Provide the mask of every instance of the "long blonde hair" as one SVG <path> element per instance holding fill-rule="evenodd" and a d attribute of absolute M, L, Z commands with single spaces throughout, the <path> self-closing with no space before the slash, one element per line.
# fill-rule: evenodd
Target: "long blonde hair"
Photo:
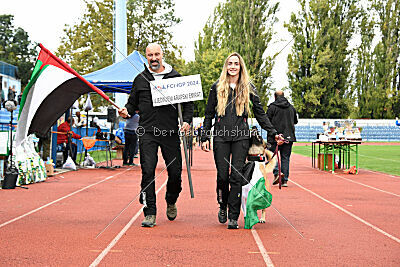
<path fill-rule="evenodd" d="M 249 115 L 250 111 L 250 107 L 249 105 L 250 99 L 250 89 L 249 76 L 243 59 L 238 52 L 234 52 L 227 57 L 224 64 L 219 80 L 217 87 L 217 95 L 218 103 L 216 109 L 218 116 L 224 116 L 226 107 L 228 105 L 227 100 L 228 102 L 229 91 L 230 87 L 229 82 L 229 75 L 227 69 L 228 65 L 228 61 L 230 57 L 235 56 L 239 58 L 240 68 L 238 83 L 234 90 L 235 90 L 236 99 L 235 103 L 236 111 L 237 116 L 242 116 L 245 109 Z"/>

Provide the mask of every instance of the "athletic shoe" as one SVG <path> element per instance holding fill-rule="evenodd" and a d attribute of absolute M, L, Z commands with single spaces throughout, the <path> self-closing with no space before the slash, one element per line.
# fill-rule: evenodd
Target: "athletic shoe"
<path fill-rule="evenodd" d="M 237 220 L 229 219 L 228 226 L 227 228 L 230 229 L 237 229 L 239 228 Z"/>
<path fill-rule="evenodd" d="M 287 182 L 288 181 L 284 181 L 283 180 L 282 187 L 288 187 Z"/>
<path fill-rule="evenodd" d="M 176 218 L 177 214 L 177 209 L 176 204 L 167 204 L 167 211 L 166 209 L 167 218 L 171 221 L 172 221 Z"/>
<path fill-rule="evenodd" d="M 226 223 L 227 219 L 227 212 L 226 208 L 220 208 L 219 212 L 218 213 L 218 218 L 219 222 L 223 224 Z"/>
<path fill-rule="evenodd" d="M 274 185 L 279 184 L 279 178 L 278 174 L 274 174 L 273 186 Z M 281 173 L 281 177 L 285 176 L 283 175 L 285 174 Z"/>
<path fill-rule="evenodd" d="M 152 227 L 156 225 L 156 215 L 147 215 L 143 221 L 142 222 L 142 227 Z"/>

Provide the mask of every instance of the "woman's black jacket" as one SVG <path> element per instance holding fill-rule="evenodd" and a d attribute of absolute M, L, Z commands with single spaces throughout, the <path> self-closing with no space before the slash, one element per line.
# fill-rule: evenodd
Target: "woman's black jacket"
<path fill-rule="evenodd" d="M 231 87 L 224 116 L 218 116 L 216 110 L 218 102 L 217 95 L 217 88 L 218 80 L 211 87 L 206 108 L 201 141 L 204 142 L 210 139 L 213 134 L 214 141 L 236 141 L 248 139 L 250 138 L 250 133 L 248 121 L 248 115 L 246 109 L 241 117 L 236 115 L 234 91 Z M 250 94 L 250 107 L 258 123 L 264 130 L 268 131 L 268 135 L 275 135 L 277 131 L 274 128 L 264 111 L 254 85 L 251 85 L 252 92 Z M 211 134 L 212 121 L 215 117 L 214 130 Z"/>

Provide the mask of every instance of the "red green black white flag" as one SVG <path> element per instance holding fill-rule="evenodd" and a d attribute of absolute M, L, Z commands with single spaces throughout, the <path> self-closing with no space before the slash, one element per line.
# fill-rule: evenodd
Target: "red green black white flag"
<path fill-rule="evenodd" d="M 16 135 L 16 146 L 20 145 L 27 136 L 33 133 L 44 136 L 56 122 L 72 105 L 81 95 L 95 91 L 108 101 L 109 97 L 102 91 L 91 84 L 65 63 L 40 44 L 41 49 L 29 82 L 23 92 L 20 107 L 18 125 Z"/>

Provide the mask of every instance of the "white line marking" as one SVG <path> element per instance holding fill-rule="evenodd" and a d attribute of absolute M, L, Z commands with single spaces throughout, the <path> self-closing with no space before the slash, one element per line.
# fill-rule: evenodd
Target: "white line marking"
<path fill-rule="evenodd" d="M 263 256 L 264 261 L 268 267 L 273 267 L 274 265 L 268 254 L 268 253 L 265 248 L 256 230 L 255 229 L 251 229 L 251 232 L 258 247 L 260 251 L 262 256 Z"/>
<path fill-rule="evenodd" d="M 340 175 L 334 174 L 334 176 L 335 176 L 342 179 L 346 180 L 350 182 L 358 184 L 363 186 L 369 188 L 382 192 L 388 194 L 398 197 L 400 197 L 400 195 L 387 191 L 371 186 L 355 181 L 341 176 Z"/>
<path fill-rule="evenodd" d="M 398 176 L 392 175 L 385 173 L 371 170 L 365 169 L 361 169 L 364 171 L 365 171 L 381 175 L 387 176 L 393 178 L 399 179 L 400 177 Z"/>
<path fill-rule="evenodd" d="M 348 181 L 353 183 L 358 184 L 371 189 L 382 192 L 388 194 L 398 197 L 400 197 L 400 195 L 387 191 L 371 186 L 364 184 L 363 183 L 352 180 L 339 175 L 335 173 L 334 172 L 334 177 L 337 177 Z M 307 167 L 313 169 L 315 168 L 309 167 Z"/>
<path fill-rule="evenodd" d="M 1 228 L 11 223 L 23 218 L 36 212 L 49 206 L 67 198 L 76 194 L 91 187 L 101 183 L 110 179 L 116 176 L 126 172 L 132 168 L 130 168 L 122 172 L 108 177 L 102 180 L 87 186 L 71 193 L 65 196 L 53 201 L 38 208 L 24 214 L 20 216 L 10 220 L 2 224 L 0 224 L 0 228 Z"/>
<path fill-rule="evenodd" d="M 363 154 L 359 154 L 359 156 L 360 156 L 373 159 L 378 160 L 387 161 L 391 161 L 395 162 L 400 163 L 400 161 L 398 160 L 391 159 L 385 158 L 381 158 L 369 156 L 367 156 Z"/>
<path fill-rule="evenodd" d="M 143 206 L 131 219 L 126 225 L 118 234 L 98 256 L 90 265 L 91 266 L 97 266 L 102 260 L 110 251 L 119 240 L 126 232 L 140 215 L 143 210 Z M 163 187 L 167 184 L 168 178 L 167 178 L 160 188 L 156 191 L 156 196 Z"/>
<path fill-rule="evenodd" d="M 390 234 L 375 226 L 359 217 L 343 208 L 336 204 L 326 199 L 310 190 L 291 180 L 292 184 L 293 183 L 304 190 L 314 195 L 324 201 L 333 206 L 352 217 L 357 220 L 388 237 L 396 242 L 400 244 L 400 239 Z"/>

